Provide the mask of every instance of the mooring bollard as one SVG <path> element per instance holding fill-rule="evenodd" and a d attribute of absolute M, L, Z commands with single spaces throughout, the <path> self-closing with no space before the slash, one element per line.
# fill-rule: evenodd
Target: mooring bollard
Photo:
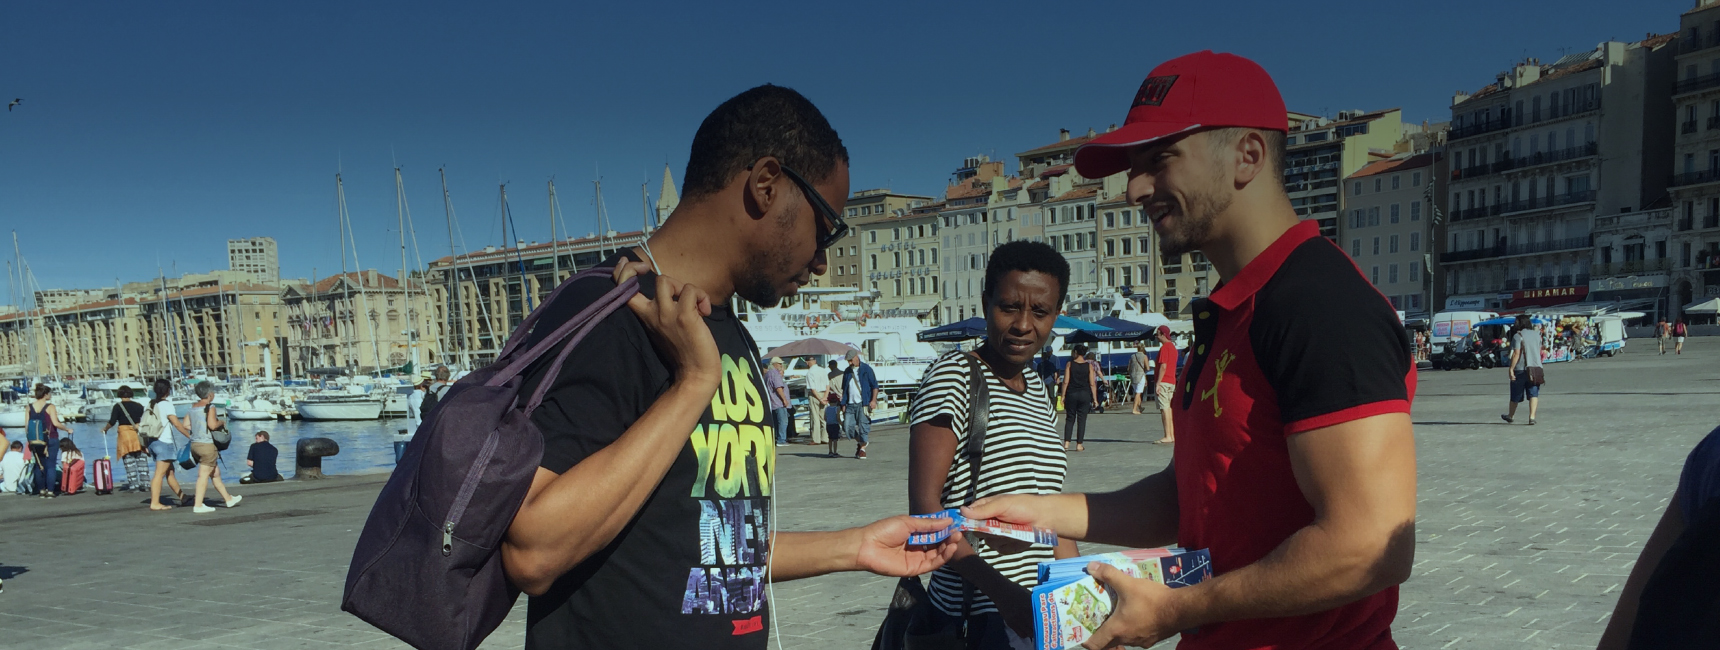
<path fill-rule="evenodd" d="M 293 479 L 319 479 L 324 477 L 322 470 L 322 458 L 339 454 L 339 445 L 333 439 L 317 437 L 318 438 L 299 438 L 296 444 L 295 461 L 296 470 Z"/>

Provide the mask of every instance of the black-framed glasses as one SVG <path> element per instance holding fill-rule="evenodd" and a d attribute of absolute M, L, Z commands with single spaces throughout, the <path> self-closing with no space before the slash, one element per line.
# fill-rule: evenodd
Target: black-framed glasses
<path fill-rule="evenodd" d="M 799 174 L 785 165 L 778 165 L 784 174 L 800 188 L 817 216 L 821 217 L 819 225 L 821 231 L 817 239 L 818 248 L 823 251 L 834 245 L 847 234 L 849 227 L 840 213 L 833 208 L 812 185 Z"/>

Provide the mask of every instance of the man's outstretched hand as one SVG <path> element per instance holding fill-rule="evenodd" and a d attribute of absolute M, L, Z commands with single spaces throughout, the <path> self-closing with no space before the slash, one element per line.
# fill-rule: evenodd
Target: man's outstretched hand
<path fill-rule="evenodd" d="M 858 535 L 858 546 L 855 556 L 856 568 L 880 575 L 898 577 L 916 576 L 938 569 L 953 556 L 958 547 L 954 534 L 937 545 L 925 546 L 908 546 L 907 541 L 911 534 L 936 532 L 949 527 L 954 522 L 944 517 L 932 519 L 899 515 L 878 521 L 854 530 Z"/>

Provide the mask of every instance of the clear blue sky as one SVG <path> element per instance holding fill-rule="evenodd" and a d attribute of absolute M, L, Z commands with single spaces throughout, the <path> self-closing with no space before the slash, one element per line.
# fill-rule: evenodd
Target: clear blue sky
<path fill-rule="evenodd" d="M 1452 91 L 1477 89 L 1524 55 L 1549 61 L 1611 38 L 1628 41 L 1674 30 L 1691 0 L 1396 3 L 1359 2 L 1291 3 L 1246 0 L 1230 2 L 837 3 L 217 3 L 43 2 L 0 6 L 0 101 L 25 100 L 0 120 L 0 230 L 16 229 L 38 280 L 46 288 L 90 287 L 151 278 L 159 264 L 190 273 L 226 267 L 225 240 L 266 234 L 279 240 L 284 276 L 326 275 L 339 267 L 333 176 L 341 168 L 364 266 L 398 268 L 392 161 L 401 164 L 426 259 L 448 253 L 436 168 L 445 165 L 467 245 L 500 243 L 496 184 L 506 180 L 515 219 L 528 239 L 548 239 L 545 181 L 554 176 L 571 230 L 595 231 L 591 181 L 601 169 L 609 211 L 624 230 L 640 223 L 639 183 L 649 180 L 654 197 L 666 161 L 680 182 L 691 135 L 710 108 L 743 89 L 768 81 L 797 88 L 822 107 L 851 150 L 854 187 L 936 194 L 965 155 L 986 154 L 1012 162 L 1011 154 L 1056 140 L 1059 127 L 1079 132 L 1119 122 L 1144 73 L 1165 59 L 1202 48 L 1234 52 L 1258 60 L 1274 75 L 1292 110 L 1318 113 L 1402 106 L 1407 121 L 1446 120 Z"/>

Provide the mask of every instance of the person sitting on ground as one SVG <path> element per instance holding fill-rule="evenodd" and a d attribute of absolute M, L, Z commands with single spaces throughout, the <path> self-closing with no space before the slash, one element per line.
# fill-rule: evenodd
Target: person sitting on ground
<path fill-rule="evenodd" d="M 71 438 L 67 436 L 59 439 L 59 448 L 58 461 L 62 477 L 60 489 L 63 494 L 74 494 L 80 491 L 85 479 L 85 464 L 83 455 Z"/>
<path fill-rule="evenodd" d="M 270 443 L 270 434 L 266 431 L 260 431 L 255 435 L 253 444 L 248 451 L 246 463 L 252 471 L 241 478 L 241 484 L 267 483 L 282 480 L 281 476 L 278 472 L 276 466 L 279 450 Z"/>
<path fill-rule="evenodd" d="M 24 443 L 20 441 L 12 441 L 8 449 L 0 460 L 0 493 L 11 492 L 18 492 L 25 464 L 24 451 Z"/>

